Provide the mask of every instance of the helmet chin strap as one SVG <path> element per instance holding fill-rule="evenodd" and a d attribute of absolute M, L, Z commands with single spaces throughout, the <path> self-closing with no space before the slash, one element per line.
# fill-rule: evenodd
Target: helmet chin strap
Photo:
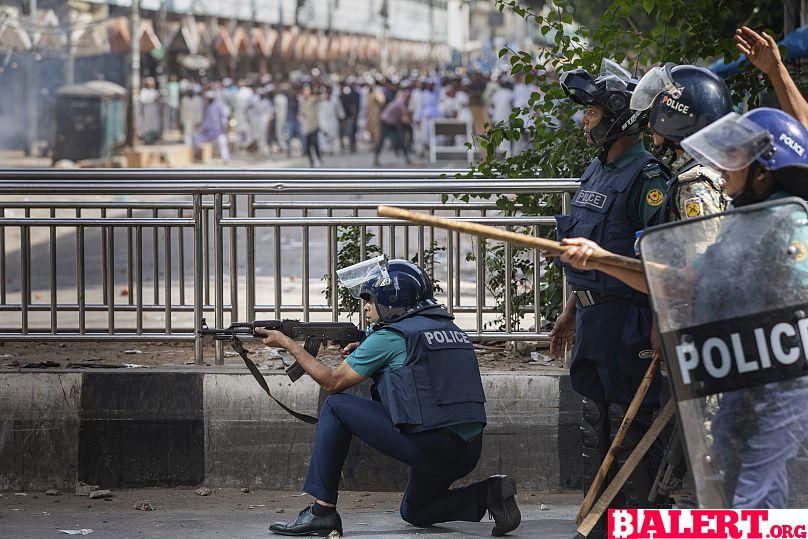
<path fill-rule="evenodd" d="M 749 166 L 744 186 L 741 192 L 732 198 L 732 206 L 736 208 L 761 202 L 767 199 L 776 189 L 776 184 L 769 187 L 765 192 L 760 195 L 755 194 L 753 187 L 755 177 L 760 167 L 756 161 Z"/>
<path fill-rule="evenodd" d="M 662 145 L 656 146 L 657 153 L 660 158 L 664 158 L 668 153 L 671 153 L 671 157 L 665 164 L 670 168 L 672 164 L 676 161 L 677 157 L 675 149 L 680 146 L 671 140 L 664 137 Z"/>

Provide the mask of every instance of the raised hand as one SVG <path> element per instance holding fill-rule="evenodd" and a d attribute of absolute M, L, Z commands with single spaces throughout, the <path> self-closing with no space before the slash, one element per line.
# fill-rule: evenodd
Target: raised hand
<path fill-rule="evenodd" d="M 766 75 L 771 76 L 782 64 L 782 60 L 780 52 L 776 42 L 771 36 L 762 31 L 762 35 L 747 27 L 743 27 L 736 30 L 735 36 L 736 46 L 741 53 L 743 53 L 752 64 Z"/>

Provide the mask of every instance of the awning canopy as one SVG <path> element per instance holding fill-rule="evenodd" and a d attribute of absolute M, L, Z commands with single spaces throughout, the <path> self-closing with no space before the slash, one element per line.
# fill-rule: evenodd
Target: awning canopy
<path fill-rule="evenodd" d="M 6 52 L 25 51 L 32 49 L 32 39 L 23 27 L 18 20 L 7 14 L 0 14 L 0 44 L 0 51 Z"/>
<path fill-rule="evenodd" d="M 60 27 L 60 23 L 58 18 L 53 10 L 38 10 L 36 15 L 37 25 L 37 30 L 31 34 L 33 48 L 34 47 L 41 50 L 46 49 L 63 49 L 67 43 L 67 33 Z"/>
<path fill-rule="evenodd" d="M 141 19 L 140 27 L 138 33 L 141 55 L 163 47 L 157 35 L 154 30 L 152 21 L 147 19 Z"/>
<path fill-rule="evenodd" d="M 268 32 L 261 28 L 251 28 L 250 36 L 251 38 L 251 45 L 254 51 L 265 57 L 270 57 L 272 53 L 272 48 L 274 44 L 270 44 L 268 40 Z"/>
<path fill-rule="evenodd" d="M 232 40 L 236 55 L 251 55 L 253 52 L 251 40 L 247 32 L 243 27 L 239 26 L 233 33 Z"/>
<path fill-rule="evenodd" d="M 273 28 L 268 30 L 265 34 L 266 36 L 267 56 L 271 57 L 279 53 L 281 39 L 280 38 L 281 36 L 278 30 Z"/>
<path fill-rule="evenodd" d="M 216 31 L 216 36 L 214 40 L 214 50 L 221 56 L 231 56 L 235 55 L 236 51 L 233 41 L 225 27 L 221 25 L 219 25 Z"/>
<path fill-rule="evenodd" d="M 110 44 L 107 29 L 104 25 L 92 24 L 82 24 L 80 23 L 73 26 L 78 28 L 72 32 L 72 43 L 74 54 L 79 57 L 102 55 L 110 52 Z"/>
<path fill-rule="evenodd" d="M 334 34 L 330 38 L 328 46 L 328 51 L 327 56 L 329 60 L 336 60 L 340 58 L 340 53 L 343 37 L 339 35 Z"/>
<path fill-rule="evenodd" d="M 287 29 L 283 31 L 281 38 L 281 54 L 283 57 L 290 58 L 294 56 L 298 38 L 297 30 Z"/>
<path fill-rule="evenodd" d="M 181 53 L 194 55 L 198 53 L 201 38 L 198 25 L 191 19 L 186 19 L 174 27 L 170 37 L 166 45 L 167 49 L 170 53 Z"/>
<path fill-rule="evenodd" d="M 110 52 L 122 54 L 128 53 L 131 48 L 131 36 L 129 28 L 129 20 L 125 17 L 118 17 L 113 19 L 107 24 L 104 38 L 106 50 L 102 52 L 90 53 L 93 54 L 100 54 L 104 52 Z M 141 54 L 146 54 L 156 49 L 160 49 L 162 45 L 153 28 L 152 20 L 142 19 L 139 28 L 138 35 L 140 50 Z M 90 38 L 92 37 L 86 32 L 81 36 L 84 41 L 84 46 L 91 48 L 101 42 Z M 89 34 L 97 34 L 98 32 L 90 28 Z"/>

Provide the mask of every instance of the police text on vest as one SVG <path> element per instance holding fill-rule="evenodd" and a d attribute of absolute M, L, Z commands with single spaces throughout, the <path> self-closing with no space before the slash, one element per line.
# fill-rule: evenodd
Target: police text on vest
<path fill-rule="evenodd" d="M 455 343 L 465 343 L 470 344 L 469 338 L 463 331 L 437 330 L 435 331 L 428 331 L 423 333 L 424 338 L 427 340 L 427 344 L 438 343 L 444 344 Z"/>

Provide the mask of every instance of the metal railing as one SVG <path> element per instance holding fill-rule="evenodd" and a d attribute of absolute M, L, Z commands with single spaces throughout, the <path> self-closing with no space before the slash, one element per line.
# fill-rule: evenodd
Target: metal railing
<path fill-rule="evenodd" d="M 488 243 L 469 236 L 374 216 L 378 203 L 392 204 L 441 216 L 505 227 L 528 227 L 533 233 L 556 224 L 552 216 L 503 216 L 493 201 L 441 202 L 434 195 L 547 193 L 560 195 L 565 209 L 577 184 L 574 180 L 526 180 L 444 179 L 456 171 L 436 170 L 97 170 L 72 171 L 50 170 L 0 170 L 0 340 L 121 340 L 194 341 L 196 363 L 204 362 L 199 320 L 212 314 L 216 325 L 263 316 L 337 320 L 343 314 L 337 301 L 325 301 L 326 288 L 332 299 L 338 297 L 336 271 L 346 248 L 353 248 L 353 257 L 363 258 L 375 252 L 424 262 L 427 255 L 437 262 L 433 271 L 443 290 L 441 299 L 473 338 L 480 340 L 546 340 L 541 318 L 541 271 L 532 272 L 533 302 L 524 309 L 533 316 L 532 330 L 519 330 L 511 325 L 514 286 L 505 286 L 502 312 L 496 312 L 490 291 L 486 290 Z M 504 275 L 514 272 L 513 249 L 504 245 Z M 503 319 L 504 331 L 488 331 L 485 326 L 498 316 Z M 223 363 L 222 343 L 216 344 L 215 363 Z M 531 254 L 535 269 L 543 266 L 539 253 Z M 25 200 L 10 200 L 10 195 L 25 195 Z M 340 237 L 347 229 L 355 232 L 350 238 Z"/>

